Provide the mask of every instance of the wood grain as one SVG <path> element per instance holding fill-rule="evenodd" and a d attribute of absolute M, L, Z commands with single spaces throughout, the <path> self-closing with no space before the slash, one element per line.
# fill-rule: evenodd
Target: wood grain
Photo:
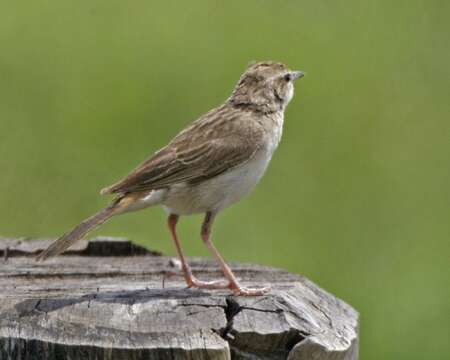
<path fill-rule="evenodd" d="M 67 255 L 58 257 L 43 263 L 36 263 L 31 256 L 47 246 L 50 240 L 35 240 L 0 239 L 0 316 L 0 359 L 286 359 L 293 360 L 313 359 L 358 360 L 358 314 L 354 309 L 305 278 L 279 269 L 250 264 L 231 264 L 234 271 L 244 284 L 257 286 L 270 285 L 273 289 L 268 295 L 257 297 L 235 297 L 225 290 L 205 291 L 185 288 L 182 277 L 172 265 L 172 259 L 136 246 L 124 239 L 99 238 L 93 241 L 80 244 Z M 201 279 L 211 279 L 221 277 L 216 265 L 210 259 L 192 258 L 190 262 L 196 275 Z"/>

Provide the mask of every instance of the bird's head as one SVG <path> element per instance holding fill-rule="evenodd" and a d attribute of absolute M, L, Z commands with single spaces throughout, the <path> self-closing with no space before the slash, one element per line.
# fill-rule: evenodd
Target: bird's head
<path fill-rule="evenodd" d="M 248 107 L 255 110 L 263 112 L 270 112 L 283 111 L 292 98 L 294 93 L 294 81 L 304 76 L 303 71 L 293 71 L 288 69 L 284 64 L 280 63 L 265 61 L 251 64 L 242 75 L 231 96 L 228 101 L 235 106 Z"/>

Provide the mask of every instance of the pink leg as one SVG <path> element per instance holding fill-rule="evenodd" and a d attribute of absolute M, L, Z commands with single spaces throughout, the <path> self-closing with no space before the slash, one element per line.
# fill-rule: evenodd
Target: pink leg
<path fill-rule="evenodd" d="M 173 239 L 175 243 L 176 249 L 182 265 L 182 269 L 186 283 L 187 283 L 188 287 L 202 288 L 213 289 L 219 289 L 228 288 L 228 282 L 224 280 L 220 280 L 207 282 L 196 279 L 193 275 L 189 265 L 182 251 L 181 245 L 178 238 L 176 231 L 176 225 L 180 216 L 174 214 L 170 214 L 168 218 L 168 225 Z"/>
<path fill-rule="evenodd" d="M 219 263 L 220 266 L 224 275 L 229 281 L 229 288 L 237 295 L 254 296 L 259 295 L 263 295 L 270 291 L 270 287 L 256 288 L 248 288 L 241 286 L 233 273 L 219 252 L 214 245 L 211 240 L 211 229 L 214 218 L 213 213 L 207 212 L 202 227 L 201 235 L 203 240 L 211 252 Z"/>

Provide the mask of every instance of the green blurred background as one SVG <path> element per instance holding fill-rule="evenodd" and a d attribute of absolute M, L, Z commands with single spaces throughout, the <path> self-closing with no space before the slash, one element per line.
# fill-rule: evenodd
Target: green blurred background
<path fill-rule="evenodd" d="M 34 1 L 1 1 L 0 6 L 0 234 L 6 236 L 57 236 L 107 203 L 108 199 L 98 195 L 98 190 L 116 180 L 165 143 L 186 124 L 228 97 L 242 70 L 252 60 L 273 59 L 308 73 L 297 85 L 296 94 L 287 111 L 283 140 L 263 181 L 249 198 L 224 212 L 215 225 L 215 241 L 227 259 L 277 266 L 301 273 L 353 305 L 361 314 L 361 359 L 442 359 L 449 350 L 448 321 L 449 317 L 450 157 L 450 90 L 449 1 L 226 1 L 165 2 L 127 1 Z M 165 226 L 165 215 L 160 207 L 115 219 L 96 233 L 123 236 L 172 255 L 174 250 Z M 184 218 L 179 229 L 188 255 L 208 255 L 198 236 L 201 217 Z"/>

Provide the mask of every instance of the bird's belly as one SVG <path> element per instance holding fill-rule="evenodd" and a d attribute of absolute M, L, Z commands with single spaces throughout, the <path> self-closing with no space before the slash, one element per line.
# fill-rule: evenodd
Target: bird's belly
<path fill-rule="evenodd" d="M 185 215 L 210 211 L 217 212 L 230 205 L 238 201 L 252 190 L 259 181 L 264 173 L 272 156 L 272 151 L 263 150 L 256 154 L 251 160 L 244 164 L 229 171 L 194 186 L 185 183 L 172 186 L 162 204 L 167 208 L 169 212 L 181 215 Z"/>

